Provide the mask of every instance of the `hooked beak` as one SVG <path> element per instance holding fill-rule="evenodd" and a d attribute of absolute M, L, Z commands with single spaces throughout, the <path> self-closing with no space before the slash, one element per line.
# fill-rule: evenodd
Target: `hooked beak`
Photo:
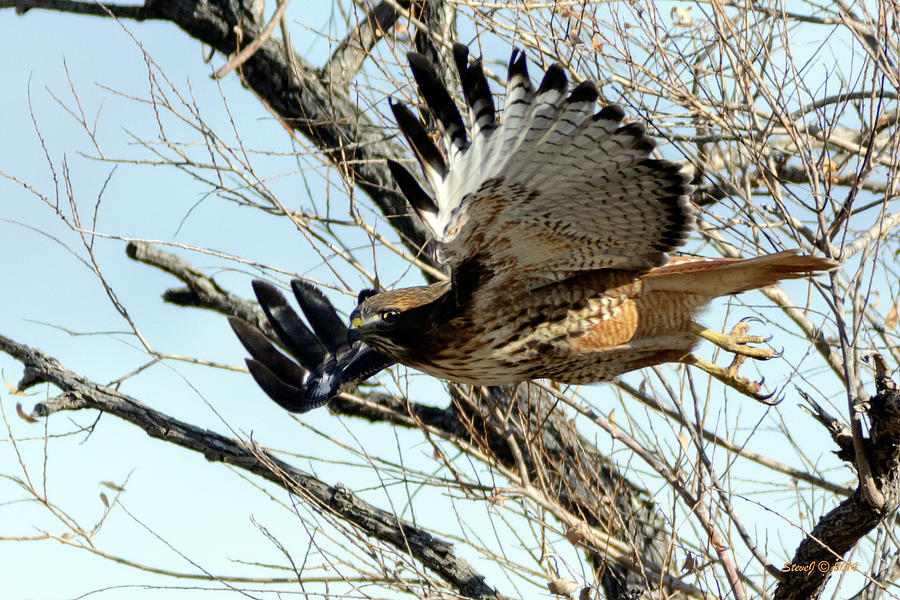
<path fill-rule="evenodd" d="M 351 320 L 350 327 L 347 332 L 347 339 L 349 344 L 353 344 L 361 340 L 361 333 L 359 328 L 361 324 L 361 319 L 358 317 L 353 317 Z"/>

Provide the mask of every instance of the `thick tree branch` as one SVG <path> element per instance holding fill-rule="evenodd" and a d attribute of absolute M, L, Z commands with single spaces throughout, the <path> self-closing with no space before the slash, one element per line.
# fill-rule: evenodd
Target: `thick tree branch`
<path fill-rule="evenodd" d="M 138 426 L 148 435 L 203 454 L 207 460 L 230 464 L 262 477 L 301 497 L 317 510 L 330 512 L 357 527 L 368 535 L 392 545 L 401 552 L 407 553 L 436 574 L 466 598 L 499 599 L 504 598 L 484 583 L 484 577 L 476 572 L 468 563 L 454 554 L 452 545 L 362 500 L 341 484 L 332 486 L 278 459 L 259 448 L 186 423 L 152 409 L 134 398 L 80 376 L 66 369 L 55 359 L 36 349 L 24 346 L 0 334 L 0 350 L 23 363 L 25 372 L 19 386 L 20 391 L 42 382 L 49 382 L 63 391 L 61 395 L 35 405 L 32 417 L 45 417 L 60 411 L 90 408 L 103 411 Z"/>
<path fill-rule="evenodd" d="M 192 306 L 210 309 L 225 315 L 238 317 L 268 332 L 268 322 L 256 303 L 245 300 L 222 289 L 213 279 L 208 277 L 177 255 L 164 251 L 153 245 L 145 242 L 129 242 L 126 247 L 126 253 L 129 258 L 158 268 L 176 277 L 187 285 L 187 289 L 168 290 L 163 296 L 166 301 L 183 306 Z"/>
<path fill-rule="evenodd" d="M 887 369 L 880 357 L 876 357 L 876 395 L 871 398 L 868 414 L 871 422 L 870 436 L 865 439 L 865 451 L 874 479 L 885 502 L 883 506 L 876 508 L 867 501 L 860 489 L 820 519 L 814 528 L 800 544 L 790 564 L 799 566 L 814 565 L 812 571 L 788 571 L 784 580 L 776 589 L 775 600 L 797 600 L 818 597 L 831 575 L 831 569 L 843 556 L 884 519 L 895 512 L 900 504 L 900 393 L 889 377 Z M 852 448 L 846 441 L 847 431 L 839 432 L 844 442 L 840 444 L 844 458 L 856 458 Z M 818 418 L 834 434 L 835 429 L 821 414 Z"/>
<path fill-rule="evenodd" d="M 102 4 L 98 2 L 81 2 L 70 0 L 0 0 L 0 9 L 7 8 L 15 8 L 17 14 L 22 15 L 34 8 L 77 14 L 106 17 L 111 17 L 141 21 L 147 19 L 159 19 L 149 1 L 144 6 L 112 4 Z"/>
<path fill-rule="evenodd" d="M 397 21 L 397 12 L 392 5 L 386 2 L 381 2 L 369 10 L 356 28 L 343 39 L 334 51 L 323 69 L 324 76 L 333 86 L 342 88 L 349 84 L 362 67 L 371 50 L 388 29 Z"/>

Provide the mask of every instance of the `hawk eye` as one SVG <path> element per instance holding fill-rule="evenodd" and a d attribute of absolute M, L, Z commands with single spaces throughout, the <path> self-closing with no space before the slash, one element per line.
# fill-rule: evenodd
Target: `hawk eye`
<path fill-rule="evenodd" d="M 376 290 L 369 288 L 367 288 L 360 291 L 358 295 L 358 305 L 360 305 L 367 299 L 372 296 L 376 295 Z"/>
<path fill-rule="evenodd" d="M 388 323 L 392 323 L 397 321 L 400 315 L 400 310 L 396 309 L 387 309 L 380 312 L 380 317 L 384 322 Z"/>

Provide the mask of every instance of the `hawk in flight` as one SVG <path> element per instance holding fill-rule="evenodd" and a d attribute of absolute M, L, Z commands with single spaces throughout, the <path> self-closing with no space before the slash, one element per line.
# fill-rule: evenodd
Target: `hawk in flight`
<path fill-rule="evenodd" d="M 379 292 L 363 290 L 347 328 L 323 293 L 301 280 L 291 282 L 308 327 L 273 285 L 255 280 L 254 291 L 287 356 L 253 326 L 232 317 L 231 325 L 252 358 L 247 360 L 249 371 L 264 391 L 287 411 L 303 412 L 327 403 L 344 385 L 359 382 L 391 364 L 400 363 L 441 378 L 469 384 L 503 385 L 540 377 L 575 384 L 607 380 L 631 370 L 672 361 L 695 365 L 746 394 L 759 396 L 760 385 L 737 375 L 737 367 L 745 357 L 769 358 L 774 352 L 748 345 L 766 340 L 747 335 L 743 322 L 730 334 L 718 334 L 694 324 L 693 317 L 715 298 L 834 268 L 834 261 L 788 251 L 750 259 L 669 257 L 665 254 L 681 246 L 694 228 L 690 178 L 676 163 L 649 157 L 655 145 L 640 123 L 623 124 L 623 109 L 614 105 L 597 111 L 598 89 L 588 80 L 570 89 L 562 66 L 552 64 L 535 90 L 530 81 L 523 52 L 515 50 L 510 61 L 503 114 L 499 117 L 480 61 L 469 62 L 468 48 L 458 43 L 452 48 L 468 113 L 468 127 L 432 65 L 421 54 L 409 53 L 409 63 L 425 104 L 439 126 L 443 148 L 439 148 L 423 124 L 405 105 L 391 101 L 392 111 L 424 174 L 424 185 L 398 162 L 387 162 L 404 196 L 432 234 L 450 279 L 429 285 Z M 739 356 L 728 369 L 696 358 L 690 351 L 702 337 Z"/>

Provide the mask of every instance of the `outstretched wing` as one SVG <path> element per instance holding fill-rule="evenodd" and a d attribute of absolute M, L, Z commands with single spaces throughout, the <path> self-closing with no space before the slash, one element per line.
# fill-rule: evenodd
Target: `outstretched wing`
<path fill-rule="evenodd" d="M 255 280 L 253 286 L 255 294 L 282 346 L 289 352 L 293 359 L 278 350 L 262 332 L 241 319 L 230 317 L 229 321 L 235 333 L 252 358 L 246 360 L 247 367 L 259 386 L 278 404 L 289 411 L 302 413 L 322 405 L 339 393 L 342 386 L 364 380 L 394 362 L 361 342 L 348 343 L 346 327 L 327 298 L 316 288 L 300 280 L 292 280 L 292 289 L 301 309 L 312 327 L 307 327 L 277 288 L 266 282 Z"/>
<path fill-rule="evenodd" d="M 474 261 L 493 275 L 510 274 L 528 281 L 555 280 L 578 271 L 606 268 L 644 270 L 663 264 L 666 253 L 683 244 L 695 221 L 689 202 L 690 179 L 676 163 L 649 158 L 655 145 L 640 123 L 621 124 L 625 112 L 618 106 L 608 106 L 596 113 L 597 89 L 592 82 L 581 82 L 568 93 L 565 73 L 559 65 L 550 66 L 536 92 L 528 76 L 524 53 L 515 49 L 510 60 L 504 112 L 499 121 L 480 61 L 469 64 L 467 47 L 456 43 L 454 53 L 468 111 L 468 131 L 454 101 L 427 60 L 416 52 L 408 55 L 412 71 L 427 106 L 440 125 L 444 149 L 439 150 L 420 121 L 404 105 L 392 102 L 393 112 L 425 175 L 430 195 L 402 165 L 390 161 L 390 167 L 405 195 L 439 242 L 440 258 L 452 268 Z"/>

